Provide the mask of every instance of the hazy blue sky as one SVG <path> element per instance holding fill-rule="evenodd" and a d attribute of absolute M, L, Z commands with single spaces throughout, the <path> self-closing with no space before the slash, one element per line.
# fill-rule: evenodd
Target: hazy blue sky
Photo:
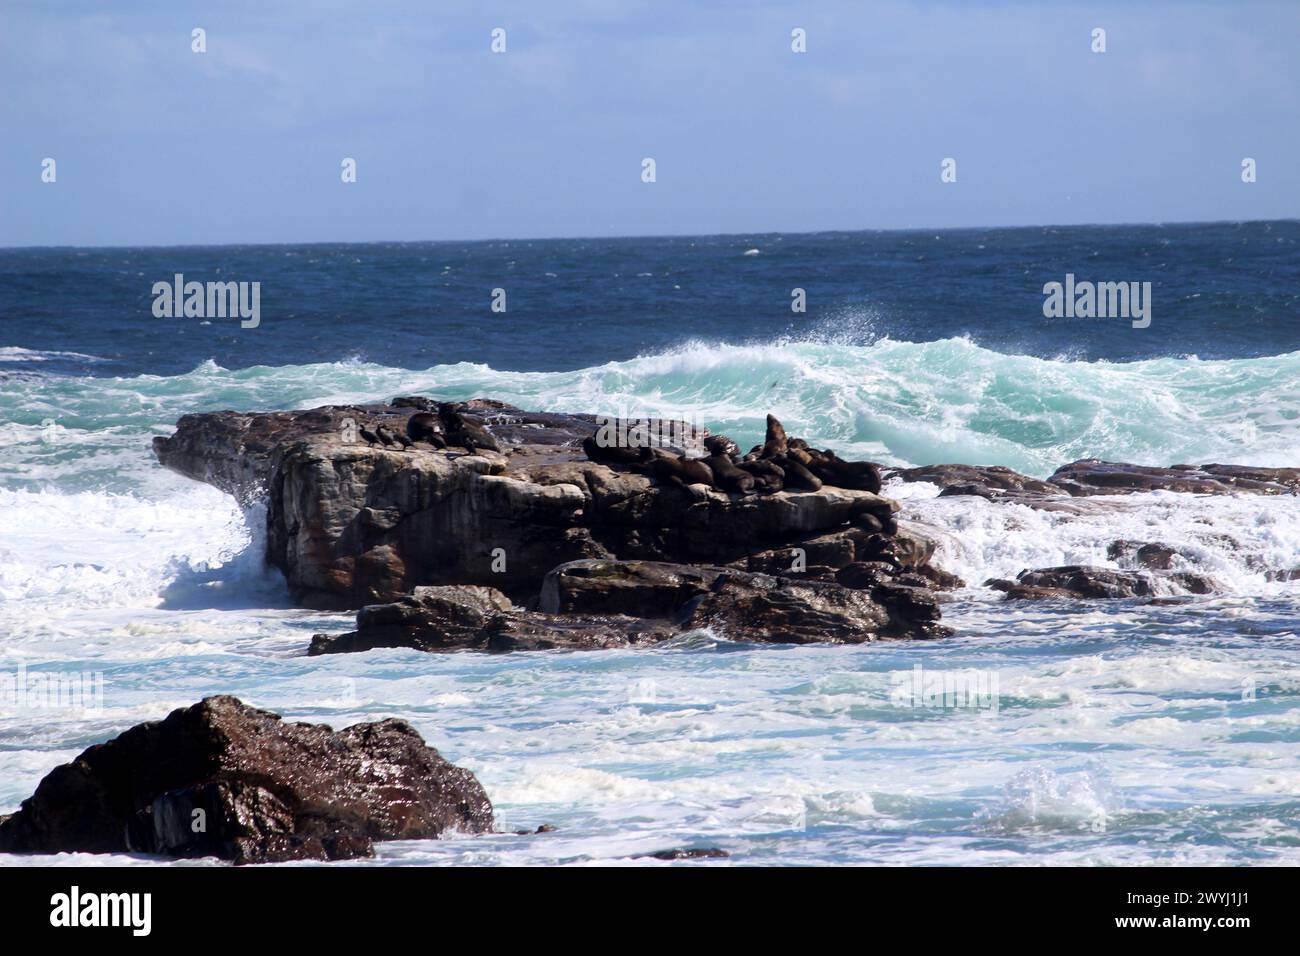
<path fill-rule="evenodd" d="M 1300 216 L 1300 3 L 974 2 L 584 0 L 574 2 L 229 0 L 219 3 L 4 0 L 0 14 L 0 245 L 205 243 L 708 233 L 1045 223 L 1285 218 Z M 1258 160 L 1258 183 L 1242 184 L 1239 164 L 1246 155 Z M 359 182 L 340 183 L 340 160 L 357 158 Z M 942 158 L 958 159 L 958 183 L 940 183 Z M 507 29 L 508 53 L 490 53 L 490 30 Z M 57 159 L 58 183 L 40 182 L 42 158 Z M 193 27 L 207 29 L 208 53 L 190 52 Z M 1091 53 L 1091 29 L 1106 28 L 1108 53 Z M 808 53 L 789 50 L 793 27 L 807 29 Z M 641 183 L 641 159 L 657 160 L 658 182 Z"/>

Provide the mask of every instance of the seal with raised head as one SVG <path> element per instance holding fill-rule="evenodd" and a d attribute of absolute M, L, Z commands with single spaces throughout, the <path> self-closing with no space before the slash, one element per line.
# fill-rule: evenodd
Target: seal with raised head
<path fill-rule="evenodd" d="M 782 423 L 773 415 L 769 413 L 766 418 L 766 429 L 765 440 L 760 457 L 768 459 L 784 456 L 788 448 L 788 440 Z"/>
<path fill-rule="evenodd" d="M 441 449 L 447 446 L 444 434 L 442 422 L 439 416 L 430 412 L 420 412 L 411 416 L 407 423 L 407 434 L 413 442 L 426 441 L 435 448 Z"/>
<path fill-rule="evenodd" d="M 712 455 L 725 455 L 733 459 L 739 456 L 739 447 L 735 441 L 724 435 L 709 435 L 703 439 L 704 448 Z"/>

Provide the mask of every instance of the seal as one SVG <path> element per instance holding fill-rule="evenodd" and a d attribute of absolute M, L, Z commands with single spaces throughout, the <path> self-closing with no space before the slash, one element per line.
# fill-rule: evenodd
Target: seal
<path fill-rule="evenodd" d="M 830 449 L 810 452 L 813 461 L 808 465 L 808 469 L 828 484 L 853 490 L 863 490 L 879 495 L 882 485 L 879 467 L 872 462 L 843 460 Z"/>
<path fill-rule="evenodd" d="M 462 447 L 472 454 L 478 449 L 483 448 L 498 452 L 500 448 L 496 440 L 484 426 L 462 415 L 457 411 L 449 409 L 441 412 L 441 418 L 446 430 L 446 440 L 448 444 Z"/>
<path fill-rule="evenodd" d="M 756 460 L 737 463 L 737 467 L 755 477 L 755 489 L 769 493 L 773 493 L 783 490 L 785 473 L 777 464 L 769 460 Z"/>
<path fill-rule="evenodd" d="M 770 459 L 781 468 L 784 473 L 784 485 L 788 488 L 803 489 L 813 491 L 821 490 L 823 482 L 800 462 L 788 457 L 781 456 Z"/>
<path fill-rule="evenodd" d="M 760 457 L 766 459 L 785 456 L 788 448 L 788 440 L 782 423 L 773 415 L 769 413 L 766 418 L 766 431 L 765 440 Z"/>
<path fill-rule="evenodd" d="M 786 448 L 785 456 L 802 464 L 806 467 L 809 467 L 813 461 L 813 455 L 807 450 L 791 445 Z"/>
<path fill-rule="evenodd" d="M 754 476 L 740 469 L 726 455 L 712 455 L 701 460 L 712 470 L 714 481 L 714 486 L 723 491 L 745 494 L 752 492 L 755 486 L 755 480 Z"/>
<path fill-rule="evenodd" d="M 442 422 L 438 415 L 428 412 L 420 412 L 411 416 L 407 423 L 407 434 L 413 442 L 425 440 L 435 448 L 441 449 L 447 446 L 444 435 Z"/>
<path fill-rule="evenodd" d="M 628 467 L 646 464 L 648 449 L 643 447 L 631 447 L 619 445 L 603 445 L 598 442 L 595 436 L 591 435 L 582 440 L 582 447 L 589 460 L 606 465 L 618 465 Z"/>
<path fill-rule="evenodd" d="M 644 449 L 648 452 L 643 468 L 646 473 L 661 483 L 684 487 L 691 484 L 705 484 L 713 488 L 715 480 L 713 472 L 704 460 L 683 458 L 657 449 Z"/>
<path fill-rule="evenodd" d="M 724 435 L 711 435 L 704 438 L 703 444 L 706 450 L 712 455 L 724 455 L 733 459 L 739 456 L 739 447 L 735 441 Z"/>

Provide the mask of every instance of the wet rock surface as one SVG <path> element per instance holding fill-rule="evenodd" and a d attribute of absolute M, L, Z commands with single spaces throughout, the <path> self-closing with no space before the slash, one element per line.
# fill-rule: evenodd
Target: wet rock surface
<path fill-rule="evenodd" d="M 679 629 L 667 620 L 629 616 L 617 613 L 585 614 L 581 613 L 547 614 L 516 607 L 500 590 L 479 586 L 422 586 L 395 602 L 366 606 L 357 615 L 357 630 L 339 635 L 315 634 L 307 653 L 312 656 L 387 648 L 408 648 L 431 653 L 468 650 L 495 652 L 530 650 L 591 650 L 657 643 L 676 635 Z"/>
<path fill-rule="evenodd" d="M 448 762 L 405 721 L 392 719 L 334 730 L 324 725 L 292 723 L 228 696 L 216 696 L 175 711 L 161 721 L 140 724 L 51 771 L 19 810 L 0 821 L 0 853 L 143 853 L 179 857 L 215 856 L 240 864 L 298 860 L 331 860 L 373 855 L 374 841 L 435 838 L 449 831 L 479 833 L 493 830 L 493 810 L 487 796 L 471 772 Z"/>
<path fill-rule="evenodd" d="M 1276 495 L 1300 493 L 1300 468 L 1268 468 L 1238 465 L 1176 465 L 1164 468 L 1109 462 L 1096 459 L 1084 459 L 1061 467 L 1047 480 L 1074 496 L 1109 495 L 1161 490 L 1184 493 L 1217 495 L 1239 493 Z"/>
<path fill-rule="evenodd" d="M 651 858 L 666 861 L 673 861 L 697 859 L 725 859 L 730 857 L 730 853 L 720 848 L 712 847 L 710 848 L 676 848 L 658 851 L 652 853 L 635 856 L 631 859 L 638 859 Z"/>
<path fill-rule="evenodd" d="M 715 579 L 708 592 L 693 599 L 678 614 L 684 629 L 708 628 L 728 639 L 762 643 L 863 643 L 894 636 L 937 637 L 950 633 L 938 625 L 938 602 L 924 589 L 886 583 L 866 588 L 849 587 L 833 581 L 802 580 L 729 570 Z"/>
<path fill-rule="evenodd" d="M 724 568 L 818 579 L 836 588 L 834 570 L 859 560 L 880 560 L 883 578 L 927 566 L 935 545 L 899 525 L 897 502 L 880 495 L 880 470 L 870 462 L 850 462 L 791 436 L 769 415 L 768 442 L 743 456 L 732 440 L 657 420 L 634 423 L 633 434 L 655 440 L 635 447 L 602 444 L 609 422 L 592 416 L 531 413 L 485 399 L 455 405 L 407 395 L 385 405 L 337 406 L 301 412 L 253 414 L 224 412 L 184 417 L 173 437 L 154 440 L 162 464 L 248 500 L 265 495 L 268 563 L 282 570 L 297 602 L 322 609 L 360 608 L 356 632 L 314 638 L 311 654 L 411 646 L 423 650 L 496 650 L 622 646 L 656 640 L 676 632 L 666 624 L 686 601 L 710 589 Z M 934 609 L 893 595 L 887 608 L 873 599 L 880 582 L 847 602 L 863 617 L 842 632 L 932 636 Z M 815 639 L 811 619 L 793 630 L 801 640 Z M 910 629 L 903 617 L 911 608 L 919 615 Z M 838 629 L 824 639 L 845 639 Z"/>
<path fill-rule="evenodd" d="M 1002 466 L 979 467 L 959 464 L 944 464 L 889 471 L 884 477 L 908 482 L 923 481 L 940 486 L 942 496 L 974 495 L 992 500 L 1029 500 L 1063 494 L 1063 488 L 1050 482 L 1029 477 Z"/>
<path fill-rule="evenodd" d="M 1168 570 L 1173 569 L 1177 553 L 1172 547 L 1156 542 L 1146 543 L 1123 540 L 1117 540 L 1109 545 L 1107 554 L 1109 558 L 1118 562 L 1132 564 L 1150 570 Z"/>
<path fill-rule="evenodd" d="M 854 643 L 906 637 L 932 638 L 948 634 L 939 623 L 939 604 L 924 580 L 904 581 L 894 577 L 891 566 L 882 565 L 873 576 L 854 583 L 765 575 L 722 568 L 637 561 L 580 561 L 562 565 L 548 576 L 538 611 L 518 607 L 498 590 L 476 586 L 421 587 L 393 603 L 369 606 L 358 612 L 357 630 L 340 635 L 314 635 L 309 651 L 313 655 L 398 647 L 435 652 L 474 650 L 493 652 L 558 649 L 589 650 L 655 644 L 697 629 L 709 628 L 718 638 L 755 643 Z"/>
<path fill-rule="evenodd" d="M 1216 588 L 1212 579 L 1195 573 L 1164 573 L 1149 571 L 1120 570 L 1091 566 L 1063 566 L 1022 572 L 1014 582 L 1001 579 L 989 580 L 986 585 L 1005 592 L 1009 600 L 1040 599 L 1115 599 L 1195 595 L 1212 593 Z"/>
<path fill-rule="evenodd" d="M 560 565 L 549 573 L 543 582 L 538 610 L 547 614 L 593 613 L 598 614 L 622 614 L 640 617 L 670 617 L 678 608 L 697 595 L 707 592 L 721 571 L 711 567 L 639 561 L 581 560 Z"/>

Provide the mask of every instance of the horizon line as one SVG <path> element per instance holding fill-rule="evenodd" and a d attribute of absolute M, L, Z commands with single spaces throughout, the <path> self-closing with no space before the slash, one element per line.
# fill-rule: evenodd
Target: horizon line
<path fill-rule="evenodd" d="M 1116 227 L 1163 228 L 1177 226 L 1243 225 L 1300 222 L 1300 216 L 1282 216 L 1278 218 L 1156 221 L 1150 222 L 1098 222 L 1003 224 L 971 226 L 916 226 L 877 228 L 797 230 L 776 230 L 698 233 L 655 233 L 612 235 L 566 235 L 499 237 L 476 239 L 381 239 L 347 240 L 190 242 L 165 244 L 151 243 L 78 245 L 70 244 L 13 245 L 0 244 L 0 252 L 35 250 L 60 250 L 163 249 L 298 246 L 475 244 L 524 242 L 603 241 L 702 238 L 780 236 L 813 236 L 833 234 L 938 232 L 969 232 L 985 230 L 1079 229 Z"/>

